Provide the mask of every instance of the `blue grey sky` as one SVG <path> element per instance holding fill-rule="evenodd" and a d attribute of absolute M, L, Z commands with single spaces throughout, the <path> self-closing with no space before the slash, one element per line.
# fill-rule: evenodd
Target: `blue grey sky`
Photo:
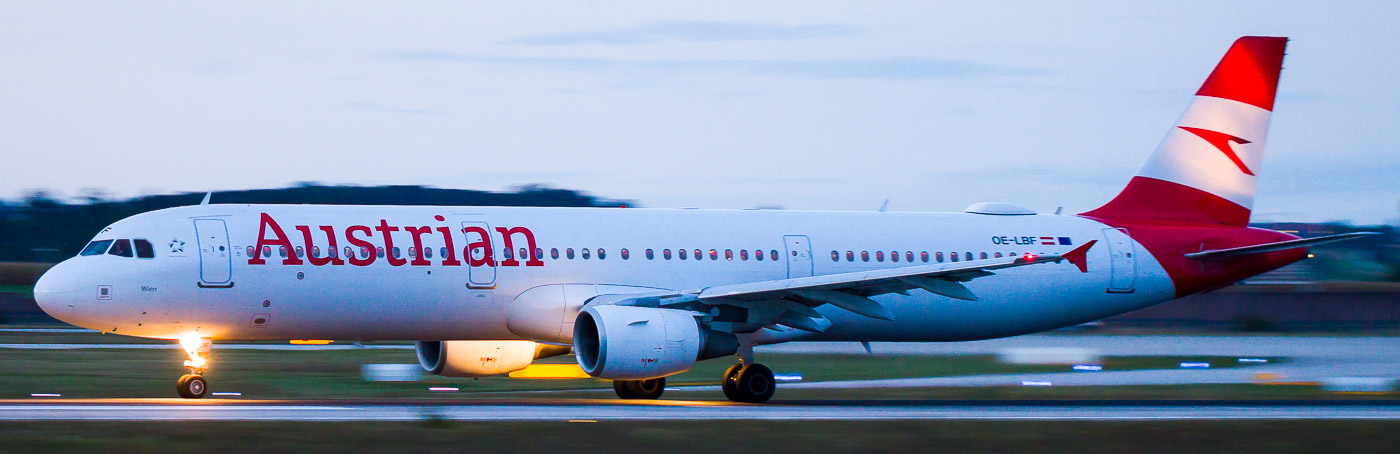
<path fill-rule="evenodd" d="M 1290 43 L 1256 201 L 1254 220 L 1386 222 L 1400 216 L 1400 32 L 1392 25 L 1400 9 L 1396 2 L 1170 2 L 1142 5 L 1131 2 L 744 2 L 551 2 L 547 3 L 423 2 L 6 2 L 0 9 L 0 197 L 12 199 L 37 188 L 70 198 L 96 187 L 116 196 L 281 186 L 300 181 L 361 185 L 408 184 L 495 190 L 539 183 L 666 207 L 874 210 L 888 197 L 891 210 L 955 211 L 978 201 L 1012 201 L 1042 211 L 1091 209 L 1111 198 L 1145 160 L 1230 43 L 1241 35 L 1290 36 Z"/>

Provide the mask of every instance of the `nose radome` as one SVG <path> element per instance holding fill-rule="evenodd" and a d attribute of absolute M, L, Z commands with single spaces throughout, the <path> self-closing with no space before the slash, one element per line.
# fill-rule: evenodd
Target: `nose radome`
<path fill-rule="evenodd" d="M 62 319 L 61 315 L 70 311 L 73 297 L 77 293 L 76 284 L 76 278 L 73 273 L 71 264 L 65 262 L 54 266 L 44 273 L 34 285 L 34 298 L 39 307 L 51 316 Z"/>

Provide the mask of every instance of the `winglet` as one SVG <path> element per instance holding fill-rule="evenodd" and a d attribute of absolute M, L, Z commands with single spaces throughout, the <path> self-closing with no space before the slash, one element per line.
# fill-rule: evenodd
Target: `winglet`
<path fill-rule="evenodd" d="M 1081 273 L 1087 273 L 1087 252 L 1098 240 L 1092 240 L 1060 256 L 1077 266 Z"/>

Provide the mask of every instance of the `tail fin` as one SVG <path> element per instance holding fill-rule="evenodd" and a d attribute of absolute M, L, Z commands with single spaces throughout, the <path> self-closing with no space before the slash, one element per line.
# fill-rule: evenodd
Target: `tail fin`
<path fill-rule="evenodd" d="M 1155 222 L 1176 222 L 1245 226 L 1249 222 L 1265 140 L 1283 61 L 1287 37 L 1242 37 L 1236 41 L 1211 73 L 1175 126 L 1168 133 L 1145 165 L 1117 197 L 1103 206 L 1082 214 L 1091 217 L 1120 221 Z"/>

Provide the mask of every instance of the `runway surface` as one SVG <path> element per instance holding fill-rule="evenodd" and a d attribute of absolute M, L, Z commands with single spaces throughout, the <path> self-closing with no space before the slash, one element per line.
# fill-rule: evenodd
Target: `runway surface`
<path fill-rule="evenodd" d="M 1136 401 L 1075 403 L 1048 401 L 981 402 L 975 401 L 806 401 L 748 405 L 714 401 L 664 401 L 630 402 L 595 400 L 534 399 L 526 401 L 485 401 L 445 404 L 333 403 L 319 402 L 206 400 L 195 403 L 173 399 L 118 399 L 32 402 L 0 401 L 0 421 L 88 420 L 93 421 L 409 421 L 436 419 L 468 421 L 574 421 L 641 420 L 1046 420 L 1085 421 L 1212 420 L 1400 420 L 1400 402 L 1339 403 L 1335 402 L 1182 402 Z"/>

